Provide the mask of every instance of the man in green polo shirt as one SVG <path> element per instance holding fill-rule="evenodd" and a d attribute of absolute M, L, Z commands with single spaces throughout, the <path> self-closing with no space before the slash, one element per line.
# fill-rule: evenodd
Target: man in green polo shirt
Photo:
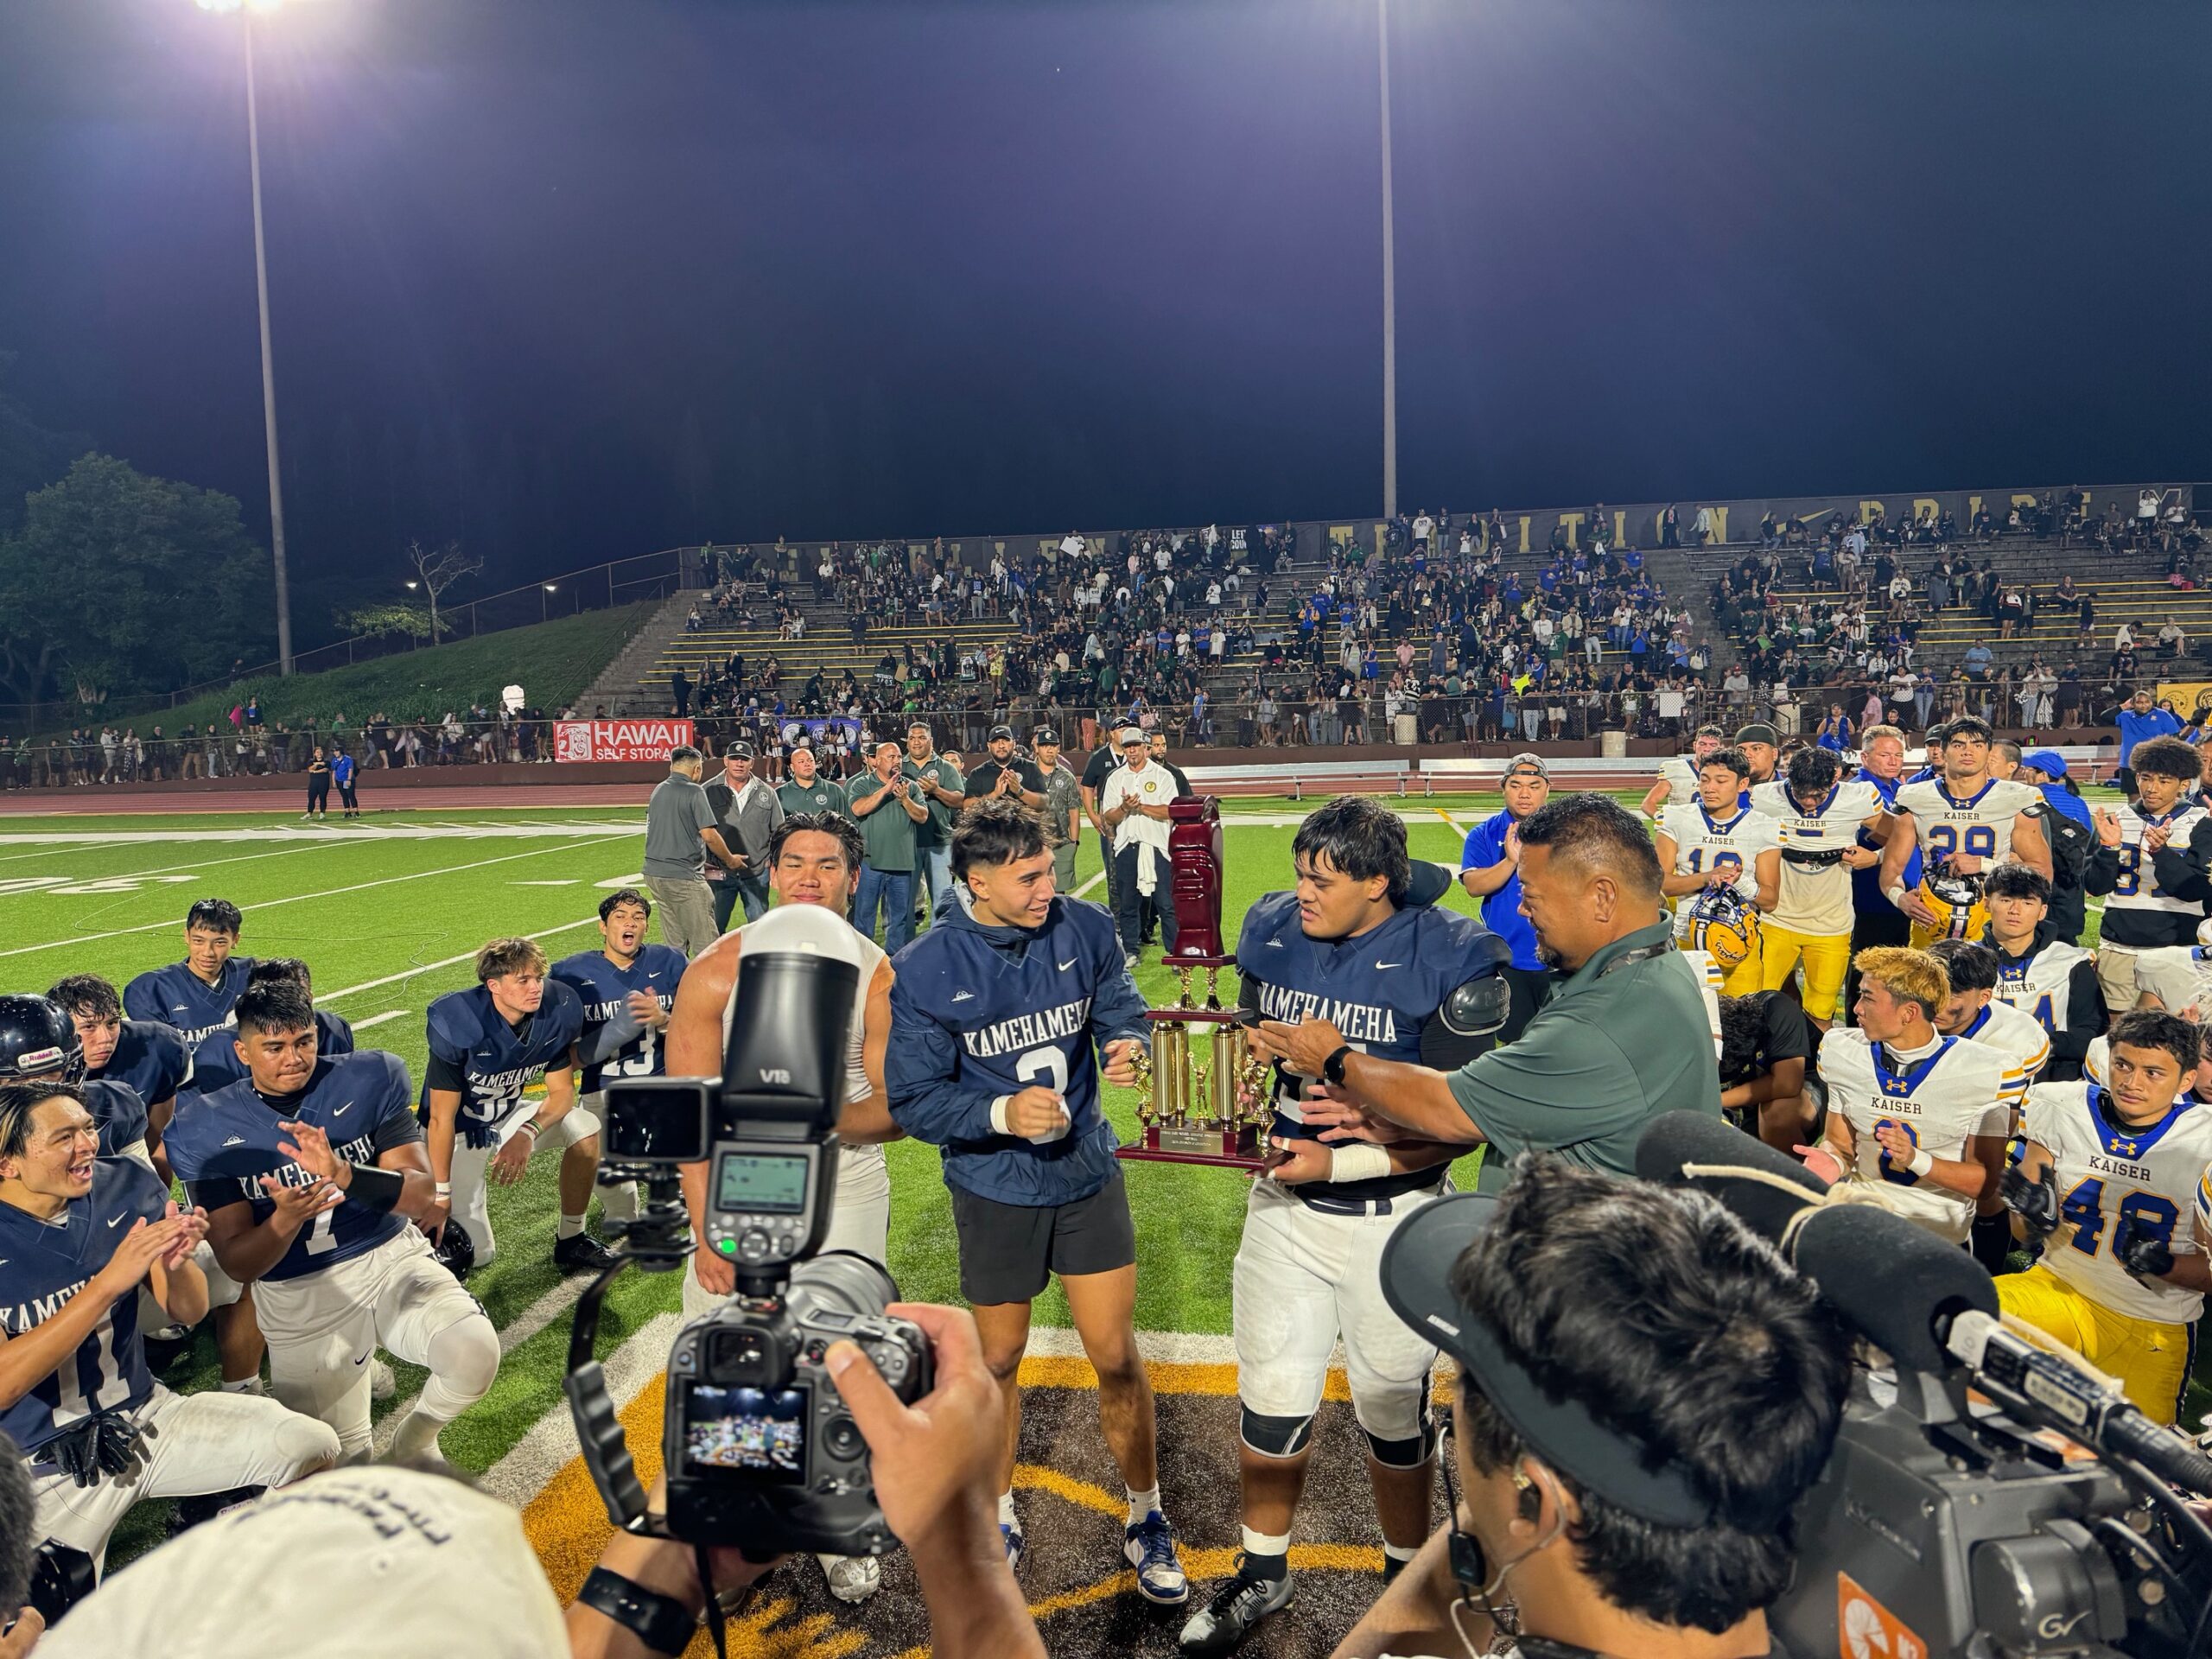
<path fill-rule="evenodd" d="M 913 894 L 917 830 L 929 817 L 917 788 L 901 775 L 902 758 L 899 743 L 887 740 L 865 743 L 870 769 L 852 779 L 847 788 L 848 810 L 861 826 L 865 851 L 851 921 L 867 938 L 874 938 L 878 905 L 884 910 L 882 947 L 893 955 L 913 937 Z"/>
<path fill-rule="evenodd" d="M 908 727 L 902 774 L 928 809 L 927 819 L 915 826 L 918 878 L 925 891 L 925 914 L 952 884 L 950 843 L 953 817 L 963 802 L 965 784 L 962 772 L 951 761 L 934 752 L 932 728 L 925 720 L 915 719 Z"/>
<path fill-rule="evenodd" d="M 842 785 L 820 773 L 818 758 L 809 739 L 804 734 L 795 739 L 787 762 L 788 777 L 776 791 L 785 817 L 828 811 L 849 817 L 852 817 Z"/>
<path fill-rule="evenodd" d="M 1306 1103 L 1306 1122 L 1325 1127 L 1322 1140 L 1359 1138 L 1387 1143 L 1404 1137 L 1490 1145 L 1503 1155 L 1484 1160 L 1479 1187 L 1490 1191 L 1505 1181 L 1509 1160 L 1526 1149 L 1549 1150 L 1587 1166 L 1632 1176 L 1636 1141 L 1652 1117 L 1674 1109 L 1720 1114 L 1717 1064 L 1696 974 L 1674 945 L 1660 896 L 1661 870 L 1649 838 L 1637 818 L 1605 796 L 1586 793 L 1554 798 L 1521 825 L 1522 907 L 1536 934 L 1538 956 L 1563 976 L 1518 1039 L 1450 1072 L 1376 1059 L 1352 1050 L 1327 1020 L 1262 1024 L 1254 1041 L 1256 1050 L 1281 1057 L 1289 1070 L 1330 1084 L 1334 1099 Z"/>

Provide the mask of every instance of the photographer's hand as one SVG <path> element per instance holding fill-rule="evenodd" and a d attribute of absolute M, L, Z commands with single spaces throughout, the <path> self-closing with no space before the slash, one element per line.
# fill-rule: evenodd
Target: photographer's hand
<path fill-rule="evenodd" d="M 1042 1659 L 1046 1651 L 1008 1566 L 996 1522 L 993 1489 L 1005 1431 L 1001 1393 L 984 1363 L 974 1317 L 964 1311 L 926 1305 L 893 1304 L 889 1313 L 915 1321 L 931 1341 L 935 1387 L 910 1407 L 899 1401 L 864 1354 L 850 1342 L 833 1344 L 825 1360 L 841 1397 L 870 1447 L 873 1482 L 887 1524 L 909 1549 L 931 1617 L 932 1651 L 941 1659 L 982 1656 Z"/>

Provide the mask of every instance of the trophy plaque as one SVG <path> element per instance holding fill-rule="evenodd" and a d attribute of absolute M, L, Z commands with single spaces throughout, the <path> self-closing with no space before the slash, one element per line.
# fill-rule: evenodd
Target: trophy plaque
<path fill-rule="evenodd" d="M 1149 1054 L 1137 1057 L 1141 1141 L 1117 1148 L 1120 1158 L 1259 1169 L 1266 1160 L 1265 1132 L 1274 1116 L 1269 1093 L 1270 1063 L 1252 1052 L 1240 1013 L 1221 1007 L 1217 988 L 1219 971 L 1235 963 L 1222 949 L 1222 836 L 1217 802 L 1210 798 L 1184 797 L 1170 803 L 1170 893 L 1178 927 L 1177 944 L 1161 959 L 1175 973 L 1180 990 L 1174 1006 L 1147 1011 L 1152 1039 Z M 1197 1002 L 1192 977 L 1205 974 L 1205 1005 Z"/>

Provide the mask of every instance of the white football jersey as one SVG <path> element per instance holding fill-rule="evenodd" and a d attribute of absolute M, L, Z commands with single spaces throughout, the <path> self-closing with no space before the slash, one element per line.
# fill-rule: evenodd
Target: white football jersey
<path fill-rule="evenodd" d="M 2019 813 L 2043 802 L 2038 791 L 2025 783 L 1991 779 L 1971 798 L 1953 798 L 1940 778 L 1901 785 L 1896 793 L 1895 810 L 1911 814 L 1924 862 L 1930 867 L 1955 853 L 1966 853 L 1992 863 L 2009 855 L 2014 822 Z"/>
<path fill-rule="evenodd" d="M 1723 1045 L 1719 999 L 1726 977 L 1719 964 L 1708 953 L 1693 949 L 1682 949 L 1681 953 L 1689 963 L 1698 978 L 1717 1058 L 1720 1053 Z"/>
<path fill-rule="evenodd" d="M 1778 827 L 1773 819 L 1754 809 L 1742 809 L 1728 819 L 1715 821 L 1694 798 L 1686 804 L 1669 804 L 1662 811 L 1659 829 L 1675 841 L 1675 874 L 1697 873 L 1732 867 L 1736 873 L 1731 884 L 1747 903 L 1755 898 L 1758 887 L 1754 867 L 1758 853 L 1779 847 Z M 1695 895 L 1678 897 L 1675 928 L 1678 939 L 1689 937 L 1688 900 Z"/>
<path fill-rule="evenodd" d="M 1999 978 L 1992 997 L 2035 1019 L 2047 1033 L 2056 1033 L 2066 1014 L 2072 973 L 2076 966 L 2089 958 L 2091 953 L 2079 946 L 2055 938 L 2024 957 L 2014 959 L 1999 949 Z"/>
<path fill-rule="evenodd" d="M 2050 1036 L 2034 1017 L 1993 998 L 1960 1036 L 1999 1050 L 2020 1075 L 2019 1089 L 2011 1103 L 2017 1109 L 2027 1089 L 2039 1075 L 2050 1058 Z"/>
<path fill-rule="evenodd" d="M 1753 809 L 1775 819 L 1783 855 L 1777 906 L 1768 919 L 1789 931 L 1815 936 L 1850 933 L 1854 919 L 1852 872 L 1837 855 L 1856 845 L 1859 826 L 1884 807 L 1873 785 L 1860 779 L 1838 782 L 1810 812 L 1800 806 L 1783 782 L 1757 785 L 1751 791 Z M 1817 861 L 1793 861 L 1792 854 L 1806 855 Z"/>
<path fill-rule="evenodd" d="M 2195 1253 L 2193 1229 L 2187 1222 L 2212 1154 L 2212 1110 L 2183 1094 L 2156 1123 L 2133 1127 L 2119 1121 L 2112 1097 L 2099 1085 L 2078 1082 L 2037 1086 L 2029 1093 L 2024 1137 L 2052 1154 L 2062 1204 L 2062 1220 L 2039 1258 L 2044 1267 L 2099 1306 L 2127 1317 L 2170 1323 L 2192 1323 L 2202 1311 L 2202 1295 L 2160 1281 L 2141 1279 L 2125 1269 L 2114 1252 L 2124 1229 L 2138 1237 L 2146 1232 L 2166 1242 L 2177 1255 Z"/>
<path fill-rule="evenodd" d="M 2206 909 L 2201 902 L 2172 897 L 2159 887 L 2153 859 L 2143 855 L 2141 845 L 2145 829 L 2163 824 L 2168 830 L 2171 844 L 2177 849 L 2186 848 L 2197 828 L 2209 817 L 2202 806 L 2184 801 L 2162 817 L 2146 817 L 2132 804 L 2123 803 L 2114 810 L 2121 829 L 2121 844 L 2117 850 L 2118 871 L 2116 882 L 2105 901 L 2107 910 L 2202 916 Z M 2138 931 L 2133 937 L 2142 939 L 2145 935 Z"/>
<path fill-rule="evenodd" d="M 2212 1014 L 2212 949 L 2202 945 L 2180 945 L 2142 949 L 2134 953 L 2136 989 L 2139 995 L 2145 992 L 2156 997 L 2165 1011 L 2179 1014 L 2194 1006 Z"/>
<path fill-rule="evenodd" d="M 1667 805 L 1679 805 L 1696 802 L 1697 796 L 1696 756 L 1693 753 L 1668 757 L 1659 770 L 1659 779 L 1669 786 Z"/>
<path fill-rule="evenodd" d="M 1937 1159 L 1966 1161 L 1969 1137 L 2005 1138 L 2009 1129 L 2012 1101 L 2024 1085 L 2024 1075 L 1994 1046 L 1956 1038 L 1941 1038 L 1933 1055 L 1897 1066 L 1858 1029 L 1837 1027 L 1822 1037 L 1818 1058 L 1820 1074 L 1829 1091 L 1829 1111 L 1840 1114 L 1853 1136 L 1853 1163 L 1847 1176 L 1856 1181 L 1892 1184 L 1885 1205 L 1955 1243 L 1967 1238 L 1975 1210 L 1975 1200 L 1893 1167 L 1874 1134 L 1878 1125 L 1892 1122 L 1906 1128 L 1916 1146 Z"/>

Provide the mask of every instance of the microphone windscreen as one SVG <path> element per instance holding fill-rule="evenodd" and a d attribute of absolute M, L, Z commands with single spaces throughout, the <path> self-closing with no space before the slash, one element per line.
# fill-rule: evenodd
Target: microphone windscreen
<path fill-rule="evenodd" d="M 1683 1177 L 1684 1164 L 1750 1166 L 1783 1179 L 1815 1201 L 1827 1192 L 1827 1185 L 1799 1162 L 1716 1116 L 1681 1109 L 1659 1116 L 1643 1131 L 1635 1151 L 1637 1176 L 1663 1184 L 1692 1186 L 1720 1202 L 1753 1230 L 1771 1243 L 1779 1241 L 1785 1224 L 1805 1205 L 1785 1192 L 1740 1177 Z"/>
<path fill-rule="evenodd" d="M 1815 1282 L 1826 1300 L 1862 1335 L 1888 1353 L 1902 1370 L 1938 1373 L 1953 1364 L 1937 1334 L 1936 1324 L 1970 1308 L 1995 1316 L 1999 1306 L 1993 1279 L 1967 1250 L 1897 1215 L 1866 1205 L 1824 1207 L 1800 1227 L 1791 1254 L 1796 1267 Z"/>

